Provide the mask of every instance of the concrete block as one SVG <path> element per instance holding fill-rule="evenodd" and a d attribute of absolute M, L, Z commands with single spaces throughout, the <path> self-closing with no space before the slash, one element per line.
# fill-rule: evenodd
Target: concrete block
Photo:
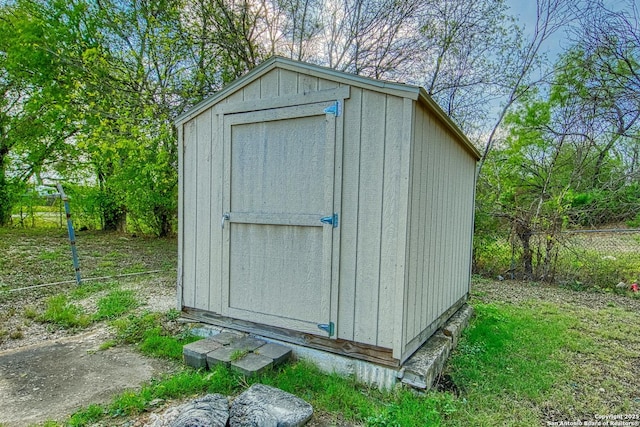
<path fill-rule="evenodd" d="M 236 349 L 233 349 L 228 346 L 222 347 L 207 354 L 206 358 L 207 360 L 207 364 L 210 369 L 219 364 L 222 364 L 229 367 L 233 353 L 237 351 Z"/>
<path fill-rule="evenodd" d="M 242 358 L 230 362 L 232 368 L 246 376 L 250 376 L 257 375 L 263 372 L 267 369 L 273 367 L 273 359 L 259 354 L 249 353 Z"/>
<path fill-rule="evenodd" d="M 451 338 L 452 340 L 452 348 L 456 348 L 459 339 L 463 331 L 468 324 L 473 314 L 473 309 L 470 305 L 465 305 L 453 315 L 442 330 L 443 334 Z"/>
<path fill-rule="evenodd" d="M 262 340 L 253 337 L 248 336 L 232 342 L 228 346 L 234 350 L 243 351 L 247 351 L 251 352 L 262 346 L 266 344 L 266 342 Z"/>
<path fill-rule="evenodd" d="M 211 339 L 216 341 L 223 345 L 228 345 L 235 341 L 236 341 L 243 338 L 243 334 L 234 333 L 225 331 L 215 335 L 211 336 Z"/>
<path fill-rule="evenodd" d="M 428 389 L 432 386 L 435 379 L 442 371 L 450 353 L 452 348 L 452 342 L 451 338 L 439 333 L 433 336 L 408 360 L 404 363 L 404 374 L 402 382 L 419 389 Z"/>
<path fill-rule="evenodd" d="M 263 346 L 255 350 L 255 353 L 264 356 L 273 360 L 273 365 L 278 365 L 287 361 L 291 356 L 292 352 L 291 348 L 281 345 L 272 343 L 268 343 Z"/>
<path fill-rule="evenodd" d="M 207 367 L 207 361 L 206 357 L 207 353 L 218 349 L 222 347 L 220 343 L 211 339 L 205 339 L 197 341 L 188 344 L 183 347 L 183 358 L 186 365 L 199 369 Z"/>

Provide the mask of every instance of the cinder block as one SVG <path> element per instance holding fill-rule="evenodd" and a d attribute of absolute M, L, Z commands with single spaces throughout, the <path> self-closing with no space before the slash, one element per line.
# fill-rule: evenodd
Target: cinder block
<path fill-rule="evenodd" d="M 258 375 L 273 365 L 273 359 L 259 354 L 249 353 L 237 360 L 231 362 L 231 367 L 246 376 Z"/>
<path fill-rule="evenodd" d="M 273 365 L 278 365 L 287 361 L 291 357 L 292 351 L 291 349 L 282 345 L 272 343 L 268 343 L 263 346 L 255 350 L 255 353 L 269 358 L 273 360 Z"/>
<path fill-rule="evenodd" d="M 208 352 L 214 351 L 222 347 L 220 343 L 211 339 L 202 339 L 183 346 L 183 358 L 186 365 L 199 369 L 207 367 L 207 360 L 206 356 Z"/>

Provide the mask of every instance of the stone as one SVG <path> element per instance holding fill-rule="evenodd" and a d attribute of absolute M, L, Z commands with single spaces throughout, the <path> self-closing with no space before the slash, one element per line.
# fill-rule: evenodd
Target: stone
<path fill-rule="evenodd" d="M 305 401 L 291 394 L 275 388 L 261 384 L 255 384 L 236 398 L 231 405 L 229 421 L 230 427 L 296 427 L 305 425 L 313 414 L 313 408 Z"/>
<path fill-rule="evenodd" d="M 207 367 L 207 360 L 206 355 L 210 352 L 218 349 L 222 347 L 222 344 L 212 339 L 208 338 L 189 343 L 183 347 L 183 358 L 186 365 L 199 369 Z"/>
<path fill-rule="evenodd" d="M 291 356 L 292 352 L 291 348 L 281 345 L 273 343 L 269 343 L 255 350 L 255 353 L 269 358 L 273 360 L 273 366 L 278 365 L 283 363 L 287 361 Z"/>
<path fill-rule="evenodd" d="M 273 366 L 273 359 L 259 354 L 249 353 L 237 360 L 231 361 L 231 367 L 246 376 L 250 376 L 257 375 L 263 372 L 267 369 Z"/>
<path fill-rule="evenodd" d="M 229 417 L 229 403 L 227 397 L 219 394 L 210 394 L 200 398 L 196 399 L 182 405 L 170 408 L 164 412 L 161 416 L 156 416 L 150 417 L 151 423 L 144 425 L 147 427 L 226 427 Z"/>

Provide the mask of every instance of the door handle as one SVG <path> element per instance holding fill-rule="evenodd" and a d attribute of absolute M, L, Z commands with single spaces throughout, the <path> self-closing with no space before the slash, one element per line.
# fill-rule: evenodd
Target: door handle
<path fill-rule="evenodd" d="M 224 229 L 224 226 L 225 220 L 229 220 L 230 218 L 230 214 L 228 213 L 223 213 L 221 221 L 221 228 Z"/>

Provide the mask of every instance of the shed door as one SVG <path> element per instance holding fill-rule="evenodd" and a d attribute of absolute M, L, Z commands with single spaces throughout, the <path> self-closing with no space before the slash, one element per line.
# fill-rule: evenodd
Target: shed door
<path fill-rule="evenodd" d="M 336 116 L 323 112 L 331 103 L 326 102 L 299 106 L 224 115 L 225 179 L 224 211 L 221 220 L 224 224 L 223 309 L 231 317 L 323 336 L 328 336 L 317 325 L 331 323 L 332 264 L 337 262 L 337 246 L 334 241 L 338 235 L 333 225 L 321 222 L 321 218 L 334 215 L 334 181 L 336 138 Z"/>

